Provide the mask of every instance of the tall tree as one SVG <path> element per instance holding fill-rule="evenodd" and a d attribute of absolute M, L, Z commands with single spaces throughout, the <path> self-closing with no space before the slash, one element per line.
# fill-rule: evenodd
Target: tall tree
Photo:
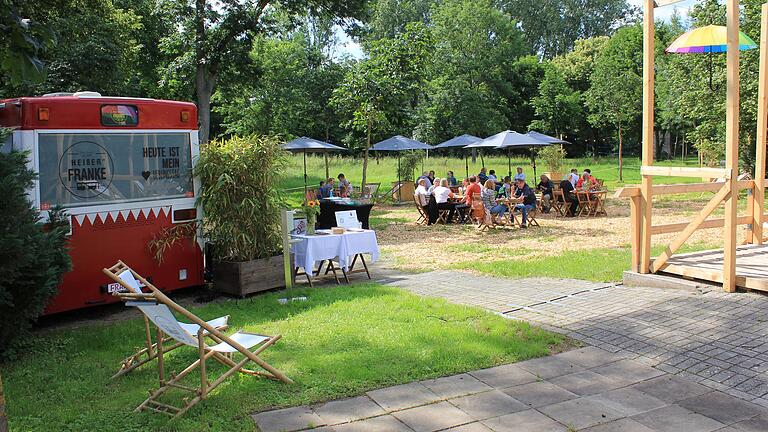
<path fill-rule="evenodd" d="M 44 48 L 54 42 L 54 35 L 50 28 L 26 16 L 24 11 L 20 11 L 11 0 L 1 0 L 0 5 L 0 31 L 4 36 L 0 41 L 0 72 L 7 74 L 13 84 L 19 84 L 25 82 L 37 82 L 44 78 L 46 70 L 44 61 L 40 58 Z"/>
<path fill-rule="evenodd" d="M 425 80 L 426 63 L 432 50 L 432 39 L 428 28 L 420 23 L 410 23 L 405 32 L 392 39 L 381 39 L 371 42 L 368 48 L 370 57 L 359 62 L 345 76 L 339 87 L 334 91 L 332 102 L 347 120 L 344 124 L 358 134 L 364 134 L 364 157 L 362 179 L 362 186 L 366 185 L 369 149 L 375 134 L 379 134 L 395 124 L 400 131 L 405 127 L 418 103 L 417 93 Z"/>
<path fill-rule="evenodd" d="M 574 132 L 577 125 L 577 120 L 582 114 L 580 100 L 581 96 L 579 92 L 572 89 L 568 86 L 558 68 L 550 65 L 546 70 L 544 79 L 539 86 L 539 95 L 533 99 L 537 119 L 531 123 L 531 128 L 553 133 L 562 138 L 566 131 Z"/>
<path fill-rule="evenodd" d="M 372 40 L 383 38 L 393 38 L 404 31 L 408 23 L 415 22 L 429 23 L 430 19 L 430 10 L 440 0 L 378 0 L 370 2 L 370 18 L 367 24 L 364 38 Z"/>
<path fill-rule="evenodd" d="M 626 23 L 636 19 L 636 9 L 630 7 L 625 0 L 499 0 L 500 7 L 521 23 L 526 39 L 535 53 L 545 58 L 549 58 L 566 53 L 571 50 L 576 40 L 612 34 L 615 29 Z"/>
<path fill-rule="evenodd" d="M 205 143 L 209 138 L 211 122 L 211 99 L 222 73 L 226 73 L 226 68 L 235 68 L 247 60 L 254 35 L 263 30 L 266 24 L 264 15 L 269 7 L 281 6 L 288 14 L 296 15 L 305 14 L 308 9 L 317 15 L 344 18 L 362 18 L 365 11 L 365 0 L 297 0 L 281 2 L 272 2 L 268 0 L 168 0 L 173 2 L 178 20 L 176 26 L 180 31 L 173 46 L 179 49 L 177 58 L 184 64 L 191 60 L 194 65 L 194 83 L 200 123 L 200 140 Z"/>
<path fill-rule="evenodd" d="M 619 170 L 619 179 L 623 181 L 623 168 L 624 136 L 627 130 L 637 130 L 642 109 L 642 28 L 638 25 L 620 28 L 606 45 L 595 64 L 595 69 L 590 78 L 591 86 L 586 93 L 586 101 L 591 111 L 589 122 L 596 126 L 611 125 L 616 129 L 618 140 Z"/>

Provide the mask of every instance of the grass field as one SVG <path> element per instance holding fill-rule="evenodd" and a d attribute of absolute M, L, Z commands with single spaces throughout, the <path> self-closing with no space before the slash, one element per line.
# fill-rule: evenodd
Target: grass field
<path fill-rule="evenodd" d="M 563 349 L 568 343 L 563 337 L 471 307 L 450 304 L 441 299 L 419 297 L 397 289 L 371 284 L 360 285 L 312 289 L 295 289 L 292 294 L 308 296 L 308 301 L 278 306 L 277 299 L 281 293 L 261 295 L 245 300 L 210 303 L 193 311 L 204 319 L 229 314 L 232 327 L 269 334 L 282 334 L 284 338 L 262 356 L 297 382 L 292 386 L 244 375 L 236 375 L 181 419 L 171 423 L 163 415 L 131 412 L 156 384 L 156 370 L 147 366 L 115 380 L 109 380 L 119 361 L 143 340 L 143 324 L 139 318 L 110 324 L 96 323 L 81 328 L 50 332 L 32 337 L 29 354 L 3 368 L 11 431 L 191 431 L 252 431 L 256 428 L 249 413 L 275 407 L 293 406 L 358 394 L 370 389 L 452 374 L 544 355 Z M 194 360 L 195 350 L 182 348 L 169 354 L 167 364 L 168 371 L 178 371 Z M 188 384 L 200 378 L 192 375 Z"/>

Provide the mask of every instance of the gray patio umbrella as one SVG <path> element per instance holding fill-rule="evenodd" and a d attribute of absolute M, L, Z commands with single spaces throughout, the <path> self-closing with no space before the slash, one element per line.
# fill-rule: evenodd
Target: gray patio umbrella
<path fill-rule="evenodd" d="M 293 153 L 303 153 L 304 177 L 304 182 L 305 196 L 307 189 L 307 176 L 306 153 L 310 152 L 315 153 L 322 153 L 327 154 L 328 152 L 341 151 L 347 151 L 347 149 L 339 146 L 307 137 L 300 137 L 283 144 L 283 149 L 284 149 Z M 326 167 L 326 177 L 328 173 L 328 161 L 326 157 L 325 161 Z"/>
<path fill-rule="evenodd" d="M 476 144 L 476 146 L 489 147 L 500 149 L 508 149 L 518 147 L 524 147 L 528 148 L 533 147 L 547 146 L 551 144 L 528 135 L 519 133 L 514 131 L 507 130 L 487 138 L 481 142 Z M 511 157 L 508 152 L 508 164 L 509 174 L 511 177 Z M 534 179 L 536 176 L 536 171 L 535 156 L 532 156 L 534 175 Z"/>
<path fill-rule="evenodd" d="M 547 142 L 551 144 L 571 144 L 570 142 L 554 137 L 547 135 L 534 131 L 530 131 L 525 134 L 539 140 Z"/>
<path fill-rule="evenodd" d="M 397 135 L 374 144 L 371 148 L 371 150 L 380 151 L 391 151 L 398 152 L 398 186 L 401 182 L 400 175 L 400 151 L 409 150 L 429 150 L 434 148 L 425 143 L 399 135 Z M 402 189 L 398 188 L 398 196 L 400 201 L 402 201 L 401 190 Z"/>
<path fill-rule="evenodd" d="M 467 134 L 462 134 L 464 135 L 457 136 L 433 147 L 435 149 L 461 147 L 463 148 L 469 145 L 482 141 L 482 138 Z M 468 155 L 465 155 L 465 161 L 466 177 L 469 177 L 468 166 Z"/>

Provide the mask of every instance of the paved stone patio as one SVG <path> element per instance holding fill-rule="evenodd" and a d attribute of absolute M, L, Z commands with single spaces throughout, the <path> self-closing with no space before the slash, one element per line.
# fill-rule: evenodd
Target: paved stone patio
<path fill-rule="evenodd" d="M 310 406 L 304 406 L 260 413 L 252 416 L 262 432 L 290 432 L 304 430 L 323 432 L 425 432 L 442 431 L 465 432 L 560 432 L 578 431 L 601 432 L 709 432 L 768 431 L 768 409 L 613 353 L 592 346 L 560 354 L 478 371 L 371 391 L 362 396 Z"/>
<path fill-rule="evenodd" d="M 423 274 L 394 276 L 384 281 L 422 295 L 443 297 L 453 302 L 479 306 L 502 314 L 506 317 L 528 321 L 614 353 L 619 353 L 664 372 L 680 376 L 749 401 L 768 406 L 768 296 L 751 293 L 726 293 L 719 290 L 704 292 L 649 288 L 626 287 L 621 285 L 592 283 L 583 281 L 540 278 L 513 280 L 479 276 L 462 272 L 437 271 Z"/>

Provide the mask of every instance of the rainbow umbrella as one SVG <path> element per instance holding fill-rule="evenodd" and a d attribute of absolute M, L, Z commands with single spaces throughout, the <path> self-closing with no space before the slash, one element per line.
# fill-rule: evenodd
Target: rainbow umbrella
<path fill-rule="evenodd" d="M 727 53 L 727 27 L 723 26 L 709 25 L 707 26 L 693 29 L 679 36 L 665 51 L 668 53 L 677 53 L 681 54 L 696 53 L 706 53 L 710 55 L 710 62 L 709 66 L 710 78 L 710 89 L 712 89 L 712 53 Z M 748 36 L 742 32 L 739 32 L 739 50 L 746 50 L 757 48 L 757 44 Z"/>

